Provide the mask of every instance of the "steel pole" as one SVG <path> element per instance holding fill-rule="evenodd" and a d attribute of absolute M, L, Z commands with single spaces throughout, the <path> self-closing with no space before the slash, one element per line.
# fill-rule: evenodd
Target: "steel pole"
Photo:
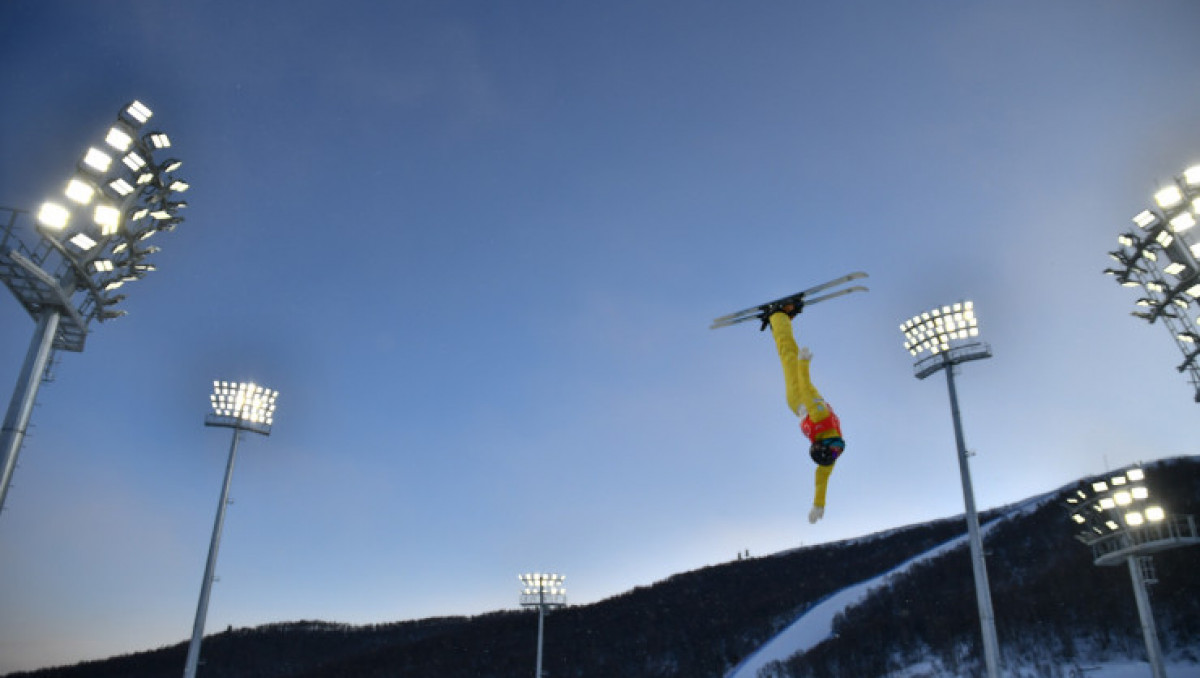
<path fill-rule="evenodd" d="M 1139 616 L 1153 678 L 1166 678 L 1158 637 L 1144 577 L 1139 561 L 1139 556 L 1132 555 L 1126 558 L 1132 581 Z"/>
<path fill-rule="evenodd" d="M 32 413 L 38 390 L 51 354 L 61 315 L 57 309 L 46 309 L 40 316 L 6 415 L 0 433 L 0 452 L 3 460 L 0 469 L 0 511 L 2 511 L 9 486 Z"/>
<path fill-rule="evenodd" d="M 242 431 L 238 428 L 234 428 L 223 485 L 215 521 L 191 640 L 189 646 L 185 669 L 183 674 L 184 678 L 195 678 L 197 671 L 201 644 L 220 541 L 239 439 Z"/>
<path fill-rule="evenodd" d="M 539 605 L 538 630 L 535 678 L 542 678 L 543 637 L 545 606 L 545 596 L 544 587 L 539 584 Z"/>
<path fill-rule="evenodd" d="M 954 374 L 954 364 L 948 361 L 944 368 L 946 373 L 961 476 L 978 608 L 980 617 L 985 664 L 988 678 L 999 678 L 999 653 L 994 616 L 978 518 L 974 499 L 966 448 L 960 417 Z"/>

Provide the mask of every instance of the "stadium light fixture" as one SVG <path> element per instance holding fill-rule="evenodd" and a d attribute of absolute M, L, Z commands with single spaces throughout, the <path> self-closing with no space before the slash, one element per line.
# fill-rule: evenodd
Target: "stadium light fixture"
<path fill-rule="evenodd" d="M 1136 305 L 1149 310 L 1136 310 L 1131 314 L 1152 324 L 1161 320 L 1184 356 L 1184 361 L 1176 370 L 1187 373 L 1193 388 L 1193 399 L 1200 403 L 1200 353 L 1194 347 L 1195 326 L 1200 320 L 1200 300 L 1200 239 L 1197 235 L 1197 217 L 1200 212 L 1200 165 L 1194 165 L 1152 195 L 1153 206 L 1137 213 L 1132 219 L 1139 232 L 1121 234 L 1118 238 L 1120 249 L 1110 253 L 1122 268 L 1104 270 L 1124 286 L 1143 286 L 1150 295 L 1136 299 Z"/>
<path fill-rule="evenodd" d="M 1159 208 L 1168 209 L 1179 205 L 1183 200 L 1183 195 L 1179 187 L 1173 185 L 1163 188 L 1154 194 L 1154 199 Z"/>
<path fill-rule="evenodd" d="M 65 190 L 66 196 L 77 204 L 84 205 L 89 204 L 96 193 L 95 187 L 88 182 L 79 178 L 74 178 L 69 181 Z"/>
<path fill-rule="evenodd" d="M 123 110 L 122 117 L 133 122 L 139 126 L 147 122 L 152 115 L 151 110 L 145 105 L 139 101 L 133 101 Z"/>
<path fill-rule="evenodd" d="M 975 315 L 973 302 L 967 301 L 934 309 L 916 316 L 900 327 L 906 338 L 905 347 L 914 357 L 927 350 L 934 355 L 948 351 L 951 341 L 977 337 L 979 333 L 978 321 Z"/>
<path fill-rule="evenodd" d="M 199 660 L 199 656 L 226 509 L 229 502 L 228 497 L 241 432 L 247 431 L 269 436 L 273 422 L 278 392 L 250 382 L 215 381 L 210 399 L 212 411 L 205 419 L 205 426 L 233 428 L 231 447 L 229 451 L 225 474 L 209 549 L 191 640 L 189 646 L 183 674 L 184 678 L 195 678 Z"/>
<path fill-rule="evenodd" d="M 38 214 L 38 222 L 43 226 L 49 229 L 58 230 L 62 230 L 67 224 L 70 219 L 71 213 L 69 209 L 60 204 L 53 202 L 46 202 L 40 208 Z"/>
<path fill-rule="evenodd" d="M 108 131 L 105 140 L 106 144 L 111 148 L 122 153 L 128 151 L 133 144 L 135 131 L 119 122 Z"/>
<path fill-rule="evenodd" d="M 923 379 L 940 370 L 946 374 L 956 441 L 970 548 L 983 643 L 984 661 L 988 678 L 1000 678 L 1000 653 L 979 523 L 974 497 L 954 378 L 955 368 L 962 363 L 991 357 L 990 346 L 975 339 L 979 336 L 979 324 L 971 300 L 930 310 L 915 316 L 899 327 L 905 338 L 904 347 L 915 358 L 928 351 L 929 356 L 918 360 L 914 367 L 917 379 Z"/>
<path fill-rule="evenodd" d="M 97 175 L 103 175 L 107 173 L 112 165 L 113 159 L 111 155 L 94 147 L 89 147 L 81 161 L 83 168 Z"/>
<path fill-rule="evenodd" d="M 566 606 L 566 590 L 564 586 L 565 576 L 559 574 L 535 573 L 518 575 L 523 585 L 520 601 L 521 605 L 528 607 L 536 606 L 538 610 L 538 625 L 537 648 L 535 671 L 535 678 L 542 678 L 543 637 L 544 633 L 544 618 L 548 609 Z"/>
<path fill-rule="evenodd" d="M 1169 515 L 1160 504 L 1152 500 L 1144 470 L 1138 466 L 1088 482 L 1069 493 L 1063 503 L 1076 530 L 1075 538 L 1092 549 L 1094 564 L 1099 566 L 1126 565 L 1130 573 L 1149 662 L 1154 678 L 1165 678 L 1160 646 L 1146 585 L 1154 580 L 1153 553 L 1200 543 L 1193 515 Z"/>
<path fill-rule="evenodd" d="M 0 223 L 0 278 L 34 320 L 36 328 L 0 433 L 0 510 L 2 510 L 39 387 L 56 350 L 82 352 L 91 321 L 102 322 L 125 314 L 111 307 L 118 299 L 108 293 L 130 280 L 132 272 L 113 256 L 120 248 L 160 230 L 172 228 L 183 219 L 173 212 L 170 220 L 161 223 L 145 218 L 149 207 L 172 209 L 169 197 L 182 180 L 174 175 L 167 162 L 179 166 L 176 160 L 155 164 L 155 148 L 147 135 L 138 136 L 140 128 L 153 114 L 147 106 L 136 101 L 123 108 L 101 144 L 89 146 L 63 186 L 61 197 L 45 201 L 33 215 L 31 226 L 24 225 L 29 215 L 23 210 L 0 208 L 0 217 L 7 215 L 7 223 Z M 113 153 L 122 158 L 135 152 L 147 165 L 137 176 L 124 164 L 115 162 Z"/>

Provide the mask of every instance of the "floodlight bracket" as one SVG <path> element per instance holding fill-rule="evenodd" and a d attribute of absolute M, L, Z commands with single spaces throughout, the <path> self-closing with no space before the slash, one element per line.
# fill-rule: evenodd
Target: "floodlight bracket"
<path fill-rule="evenodd" d="M 993 357 L 990 346 L 985 342 L 971 342 L 971 343 L 955 346 L 948 350 L 927 357 L 917 362 L 914 366 L 915 377 L 922 380 L 944 368 L 948 368 L 966 362 Z"/>
<path fill-rule="evenodd" d="M 520 598 L 520 605 L 528 607 L 535 607 L 554 608 L 566 606 L 566 594 L 546 594 L 532 593 L 530 594 L 522 594 Z"/>
<path fill-rule="evenodd" d="M 214 414 L 208 414 L 205 419 L 205 426 L 229 428 L 257 433 L 266 436 L 270 436 L 271 425 L 264 423 L 257 423 L 246 420 L 240 417 L 223 416 Z"/>
<path fill-rule="evenodd" d="M 1194 515 L 1172 515 L 1163 520 L 1136 527 L 1127 527 L 1112 534 L 1092 540 L 1089 544 L 1093 551 L 1094 564 L 1098 566 L 1111 566 L 1124 564 L 1130 556 L 1144 556 L 1163 551 L 1187 546 L 1200 545 L 1200 535 L 1197 531 Z"/>
<path fill-rule="evenodd" d="M 83 350 L 87 332 L 88 319 L 84 317 L 72 302 L 70 288 L 42 269 L 36 260 L 45 258 L 28 252 L 27 248 L 18 241 L 15 248 L 0 251 L 0 278 L 33 319 L 38 319 L 48 308 L 58 311 L 62 318 L 55 336 L 53 348 L 79 353 Z M 5 242 L 11 230 L 11 224 L 6 229 Z"/>
<path fill-rule="evenodd" d="M 1181 373 L 1191 368 L 1196 361 L 1197 357 L 1200 357 L 1200 348 L 1197 349 L 1190 352 L 1185 353 L 1185 361 L 1177 367 L 1177 371 Z M 1200 393 L 1198 393 L 1196 398 L 1200 399 Z"/>

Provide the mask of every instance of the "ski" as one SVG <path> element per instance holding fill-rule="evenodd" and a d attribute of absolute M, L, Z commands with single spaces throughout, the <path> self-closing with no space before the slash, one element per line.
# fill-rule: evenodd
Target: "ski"
<path fill-rule="evenodd" d="M 779 304 L 789 301 L 802 301 L 804 306 L 822 302 L 856 292 L 865 292 L 869 289 L 860 285 L 850 287 L 814 297 L 812 295 L 852 281 L 868 277 L 866 272 L 854 272 L 809 288 L 797 293 L 790 295 L 732 313 L 721 316 L 713 320 L 710 329 L 725 327 L 747 321 L 760 318 L 767 308 L 774 304 Z"/>
<path fill-rule="evenodd" d="M 710 326 L 710 329 L 725 327 L 752 320 L 760 319 L 766 307 L 773 303 L 780 303 L 791 300 L 798 300 L 801 296 L 797 294 L 764 304 L 762 308 L 756 307 L 755 312 L 750 314 L 736 317 L 714 320 Z M 864 286 L 854 286 L 816 297 L 804 299 L 804 307 L 856 292 L 868 292 L 868 288 Z"/>
<path fill-rule="evenodd" d="M 732 320 L 741 316 L 749 315 L 755 316 L 770 304 L 806 296 L 855 280 L 867 277 L 867 272 L 855 272 L 848 274 L 773 301 L 751 307 L 715 318 L 714 323 Z"/>

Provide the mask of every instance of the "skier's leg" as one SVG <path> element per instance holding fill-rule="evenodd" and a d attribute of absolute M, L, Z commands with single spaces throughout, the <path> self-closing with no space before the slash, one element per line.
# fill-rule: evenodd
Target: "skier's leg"
<path fill-rule="evenodd" d="M 785 313 L 775 313 L 769 318 L 784 373 L 789 407 L 801 418 L 807 414 L 815 423 L 829 416 L 828 406 L 811 381 L 809 374 L 810 359 L 801 359 L 797 344 L 794 338 L 791 319 Z"/>
<path fill-rule="evenodd" d="M 792 331 L 791 320 L 785 313 L 775 313 L 770 316 L 769 320 L 784 374 L 787 401 L 790 409 L 799 416 L 804 416 L 801 410 L 802 404 L 801 386 L 798 368 L 798 347 L 794 339 Z"/>

